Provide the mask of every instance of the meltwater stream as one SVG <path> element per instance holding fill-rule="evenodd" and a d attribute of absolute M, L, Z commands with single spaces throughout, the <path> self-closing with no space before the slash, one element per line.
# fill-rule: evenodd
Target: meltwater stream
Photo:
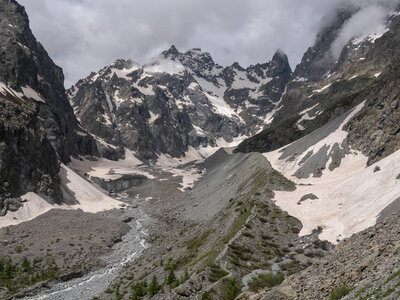
<path fill-rule="evenodd" d="M 122 241 L 114 245 L 111 253 L 103 258 L 108 264 L 107 266 L 98 270 L 92 272 L 80 278 L 77 278 L 69 281 L 56 284 L 49 290 L 40 291 L 36 296 L 27 297 L 23 299 L 32 299 L 39 300 L 43 299 L 60 300 L 80 299 L 84 300 L 93 298 L 106 290 L 109 285 L 117 276 L 122 267 L 127 263 L 139 257 L 146 247 L 145 238 L 147 235 L 142 226 L 142 222 L 145 218 L 144 212 L 137 208 L 129 208 L 124 212 L 126 216 L 132 218 L 132 221 L 128 223 L 132 228 L 126 235 L 122 237 Z"/>

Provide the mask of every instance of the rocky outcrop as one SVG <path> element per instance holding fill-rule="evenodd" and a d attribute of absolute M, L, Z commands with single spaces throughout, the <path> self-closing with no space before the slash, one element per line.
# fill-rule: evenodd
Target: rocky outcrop
<path fill-rule="evenodd" d="M 146 176 L 140 175 L 133 175 L 127 174 L 129 175 L 123 175 L 119 178 L 114 180 L 105 180 L 101 178 L 92 176 L 91 175 L 90 180 L 97 184 L 104 189 L 111 193 L 113 193 L 123 191 L 135 186 L 138 186 L 142 184 L 148 179 Z"/>
<path fill-rule="evenodd" d="M 222 141 L 228 143 L 243 136 L 250 136 L 263 128 L 266 116 L 275 108 L 281 97 L 292 73 L 286 55 L 279 50 L 274 56 L 271 62 L 243 68 L 237 63 L 225 68 L 216 64 L 209 53 L 194 48 L 182 54 L 173 46 L 142 67 L 130 60 L 119 60 L 82 80 L 68 90 L 68 94 L 76 115 L 86 129 L 97 137 L 104 145 L 131 149 L 141 160 L 155 160 L 161 153 L 177 157 L 183 156 L 190 146 L 195 148 L 218 145 Z"/>
<path fill-rule="evenodd" d="M 332 295 L 341 293 L 340 299 L 396 299 L 400 296 L 400 274 L 399 253 L 400 249 L 399 238 L 399 224 L 396 216 L 391 216 L 375 226 L 356 234 L 337 245 L 333 253 L 323 258 L 306 269 L 287 278 L 280 286 L 269 291 L 265 291 L 257 295 L 252 295 L 252 299 L 261 299 L 265 300 L 280 299 L 338 299 L 340 298 L 328 298 Z"/>
<path fill-rule="evenodd" d="M 331 56 L 331 48 L 345 21 L 349 19 L 355 10 L 341 11 L 331 25 L 326 28 L 320 33 L 314 46 L 309 49 L 304 56 L 302 62 L 297 66 L 293 76 L 288 85 L 287 92 L 283 97 L 279 111 L 274 114 L 273 120 L 264 131 L 246 140 L 235 151 L 244 152 L 258 151 L 263 152 L 275 150 L 300 138 L 312 132 L 362 102 L 367 98 L 374 97 L 376 91 L 375 87 L 377 78 L 385 68 L 391 65 L 399 54 L 397 45 L 399 37 L 399 24 L 400 18 L 397 12 L 388 13 L 386 20 L 387 24 L 386 32 L 366 32 L 362 36 L 351 39 L 343 48 L 339 58 L 332 63 L 325 58 Z"/>
<path fill-rule="evenodd" d="M 353 120 L 346 125 L 345 129 L 349 132 L 348 141 L 354 148 L 359 150 L 369 157 L 368 164 L 374 163 L 400 149 L 400 129 L 399 94 L 400 92 L 398 88 L 400 83 L 400 57 L 395 62 L 388 67 L 385 72 L 381 75 L 366 99 L 366 107 Z"/>
<path fill-rule="evenodd" d="M 58 161 L 56 153 L 51 145 L 50 141 L 46 138 L 44 130 L 37 117 L 37 105 L 30 100 L 15 98 L 10 95 L 7 97 L 0 96 L 0 130 L 1 134 L 0 151 L 0 180 L 1 184 L 0 199 L 0 210 L 5 208 L 5 204 L 7 198 L 18 197 L 30 191 L 33 191 L 47 196 L 57 202 L 61 202 L 61 193 L 57 174 L 58 172 Z"/>
<path fill-rule="evenodd" d="M 41 194 L 51 201 L 62 202 L 57 176 L 59 160 L 66 163 L 71 155 L 86 154 L 92 154 L 97 153 L 95 141 L 80 128 L 67 99 L 63 85 L 63 74 L 61 69 L 54 64 L 41 44 L 37 42 L 30 29 L 28 18 L 23 7 L 13 0 L 0 0 L 0 138 L 0 210 L 5 208 L 5 198 L 17 198 L 30 190 Z"/>
<path fill-rule="evenodd" d="M 353 14 L 357 9 L 353 7 L 345 8 L 338 10 L 330 23 L 318 33 L 314 45 L 307 50 L 303 56 L 302 61 L 297 65 L 293 74 L 294 81 L 290 84 L 306 81 L 317 82 L 326 77 L 335 66 L 336 62 L 334 57 L 332 57 L 331 51 L 332 45 L 336 39 L 346 21 L 350 19 Z"/>

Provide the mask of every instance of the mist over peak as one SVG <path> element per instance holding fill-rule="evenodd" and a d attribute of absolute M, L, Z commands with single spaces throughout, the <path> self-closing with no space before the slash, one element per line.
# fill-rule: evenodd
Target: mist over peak
<path fill-rule="evenodd" d="M 293 69 L 300 61 L 303 53 L 314 42 L 317 35 L 332 19 L 338 9 L 353 7 L 361 12 L 348 26 L 356 26 L 355 30 L 345 29 L 332 51 L 337 56 L 338 48 L 351 37 L 362 33 L 362 25 L 380 24 L 383 12 L 392 9 L 399 4 L 399 0 L 322 0 L 297 1 L 293 0 L 276 0 L 266 1 L 250 0 L 245 2 L 238 0 L 230 1 L 229 6 L 222 0 L 213 1 L 209 0 L 184 2 L 178 0 L 158 1 L 152 0 L 145 3 L 137 0 L 129 1 L 117 0 L 113 1 L 101 0 L 95 2 L 88 0 L 75 1 L 67 0 L 39 0 L 35 1 L 21 0 L 28 13 L 33 31 L 41 41 L 54 59 L 56 63 L 63 67 L 66 77 L 66 86 L 70 86 L 79 79 L 121 57 L 131 58 L 142 64 L 173 44 L 179 49 L 188 49 L 199 47 L 211 53 L 216 63 L 225 66 L 237 61 L 243 66 L 269 61 L 279 47 L 286 53 Z M 369 17 L 374 18 L 367 23 L 363 22 Z"/>

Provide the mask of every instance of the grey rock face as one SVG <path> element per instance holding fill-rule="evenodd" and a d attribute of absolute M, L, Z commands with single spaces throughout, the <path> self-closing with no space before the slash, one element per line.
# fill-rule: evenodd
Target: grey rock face
<path fill-rule="evenodd" d="M 323 258 L 306 269 L 289 277 L 278 287 L 254 296 L 255 299 L 327 299 L 336 291 L 344 286 L 348 287 L 347 296 L 343 295 L 342 299 L 398 299 L 400 293 L 399 284 L 400 280 L 399 271 L 399 246 L 398 239 L 399 225 L 398 218 L 393 216 L 384 220 L 380 223 L 368 229 L 354 235 L 338 244 L 332 254 Z"/>
<path fill-rule="evenodd" d="M 123 175 L 122 177 L 114 180 L 105 180 L 101 178 L 95 177 L 91 177 L 90 179 L 101 187 L 109 192 L 117 192 L 126 190 L 132 187 L 141 185 L 143 183 L 147 180 L 147 177 L 142 175 Z"/>
<path fill-rule="evenodd" d="M 0 114 L 1 118 L 0 127 L 1 136 L 0 149 L 0 181 L 2 185 L 0 192 L 0 209 L 6 208 L 4 204 L 5 199 L 12 197 L 18 197 L 30 191 L 35 191 L 48 196 L 57 202 L 61 202 L 61 196 L 58 184 L 58 162 L 56 154 L 49 141 L 45 136 L 43 127 L 40 124 L 36 114 L 36 105 L 28 100 L 21 100 L 10 97 L 8 98 L 0 96 Z M 20 102 L 14 103 L 19 100 Z"/>
<path fill-rule="evenodd" d="M 302 137 L 320 128 L 327 123 L 343 114 L 366 99 L 373 98 L 378 91 L 375 87 L 377 78 L 385 68 L 390 67 L 400 53 L 397 46 L 400 38 L 399 24 L 400 18 L 396 13 L 389 14 L 386 19 L 388 31 L 378 38 L 372 33 L 366 37 L 352 39 L 344 47 L 339 58 L 332 63 L 328 58 L 331 53 L 331 47 L 343 25 L 355 11 L 351 9 L 339 12 L 333 23 L 320 33 L 314 46 L 309 49 L 304 56 L 302 62 L 297 66 L 292 78 L 288 84 L 287 91 L 282 99 L 279 111 L 275 113 L 273 120 L 264 131 L 246 140 L 235 151 L 244 152 L 258 151 L 262 152 L 273 151 Z M 380 134 L 376 129 L 375 134 L 378 139 Z M 397 103 L 393 102 L 393 108 Z"/>
<path fill-rule="evenodd" d="M 314 45 L 308 49 L 304 55 L 300 64 L 296 66 L 296 68 L 293 74 L 293 78 L 298 79 L 303 78 L 308 81 L 320 81 L 329 71 L 333 69 L 336 63 L 330 51 L 333 43 L 337 37 L 344 23 L 352 16 L 355 11 L 353 7 L 339 10 L 331 23 L 321 30 L 317 37 Z"/>
<path fill-rule="evenodd" d="M 215 63 L 209 53 L 203 52 L 199 49 L 193 49 L 181 54 L 173 45 L 169 50 L 165 51 L 144 66 L 140 66 L 130 60 L 119 60 L 82 80 L 68 90 L 68 94 L 76 115 L 86 129 L 99 138 L 103 145 L 111 144 L 121 149 L 125 147 L 135 152 L 136 156 L 143 160 L 155 160 L 159 154 L 167 154 L 178 158 L 187 151 L 189 146 L 196 147 L 211 145 L 215 147 L 219 139 L 230 143 L 236 137 L 254 134 L 264 127 L 264 120 L 269 112 L 275 108 L 283 93 L 291 74 L 291 70 L 286 55 L 278 51 L 269 63 L 251 66 L 244 70 L 237 62 L 229 67 L 223 68 Z"/>
<path fill-rule="evenodd" d="M 366 98 L 366 104 L 364 108 L 357 117 L 352 120 L 345 126 L 345 130 L 349 131 L 348 143 L 369 157 L 368 164 L 374 163 L 400 149 L 400 113 L 398 107 L 399 91 L 400 61 L 397 59 L 394 63 L 390 65 L 380 77 L 375 86 Z"/>
<path fill-rule="evenodd" d="M 34 191 L 56 202 L 62 201 L 57 176 L 59 159 L 66 164 L 72 155 L 97 153 L 94 140 L 80 128 L 67 99 L 63 85 L 63 74 L 61 69 L 54 64 L 41 44 L 37 42 L 30 29 L 28 18 L 23 7 L 13 0 L 0 0 L 0 7 L 0 153 L 0 180 L 2 184 L 0 192 L 0 209 L 4 209 L 4 200 L 11 197 L 18 197 L 29 191 Z"/>

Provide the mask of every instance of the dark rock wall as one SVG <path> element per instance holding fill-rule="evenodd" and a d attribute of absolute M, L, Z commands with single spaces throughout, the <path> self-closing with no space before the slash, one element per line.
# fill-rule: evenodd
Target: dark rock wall
<path fill-rule="evenodd" d="M 88 154 L 97 154 L 95 141 L 80 129 L 66 95 L 63 83 L 64 79 L 62 70 L 54 64 L 41 44 L 37 42 L 29 27 L 29 20 L 23 7 L 13 0 L 0 0 L 0 83 L 14 90 L 18 93 L 22 93 L 24 88 L 31 88 L 40 95 L 44 102 L 36 101 L 25 96 L 15 95 L 6 92 L 0 93 L 0 195 L 0 209 L 6 198 L 18 197 L 30 191 L 34 191 L 45 197 L 50 201 L 61 202 L 62 200 L 57 173 L 59 168 L 59 161 L 67 163 L 71 155 Z M 81 130 L 81 134 L 76 133 Z"/>

